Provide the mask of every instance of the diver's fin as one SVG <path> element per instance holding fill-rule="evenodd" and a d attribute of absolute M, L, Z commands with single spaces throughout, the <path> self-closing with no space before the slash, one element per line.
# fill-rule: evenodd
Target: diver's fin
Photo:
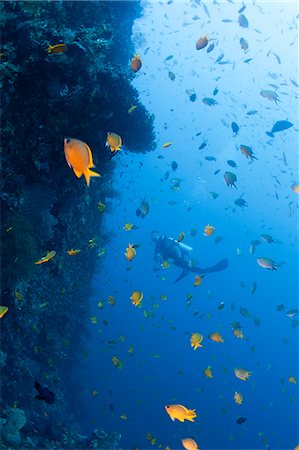
<path fill-rule="evenodd" d="M 228 267 L 229 263 L 228 259 L 226 258 L 224 258 L 213 266 L 209 267 L 205 269 L 200 268 L 198 271 L 199 273 L 203 274 L 207 273 L 216 272 L 224 270 Z"/>
<path fill-rule="evenodd" d="M 266 132 L 266 134 L 270 137 L 274 138 L 274 134 L 271 132 Z"/>
<path fill-rule="evenodd" d="M 181 274 L 173 283 L 174 284 L 175 284 L 179 281 L 183 279 L 183 278 L 189 274 L 189 270 L 185 269 L 184 268 Z"/>

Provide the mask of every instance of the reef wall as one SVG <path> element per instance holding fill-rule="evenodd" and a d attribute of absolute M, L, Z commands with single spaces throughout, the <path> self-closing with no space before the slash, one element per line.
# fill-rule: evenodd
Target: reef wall
<path fill-rule="evenodd" d="M 27 448 L 26 438 L 32 447 L 51 448 L 89 448 L 87 441 L 81 444 L 71 439 L 69 426 L 72 422 L 72 414 L 65 388 L 71 368 L 77 363 L 81 341 L 85 335 L 84 319 L 88 320 L 88 302 L 91 291 L 91 281 L 98 255 L 109 239 L 100 229 L 104 210 L 97 204 L 117 195 L 112 185 L 114 164 L 105 148 L 106 135 L 109 130 L 122 136 L 125 145 L 130 151 L 145 152 L 154 148 L 153 120 L 138 99 L 138 93 L 130 84 L 135 75 L 131 72 L 129 62 L 134 53 L 130 39 L 133 21 L 141 12 L 139 2 L 69 1 L 6 1 L 1 4 L 2 37 L 0 82 L 1 89 L 1 303 L 10 309 L 1 320 L 2 336 L 0 353 L 4 439 L 4 447 L 14 444 L 7 438 L 8 432 L 5 427 L 12 415 L 11 407 L 24 412 L 25 417 L 15 439 Z M 63 140 L 66 136 L 76 138 L 88 143 L 92 151 L 96 169 L 103 177 L 91 180 L 90 189 L 86 185 L 84 177 L 77 179 L 66 163 L 63 150 Z M 34 397 L 33 383 L 35 378 L 52 386 L 59 401 L 52 405 L 47 417 L 41 418 L 41 405 Z M 55 258 L 37 266 L 35 262 L 52 250 L 56 252 Z M 63 43 L 65 50 L 59 53 L 47 53 L 47 47 Z M 129 114 L 128 109 L 133 105 L 138 105 L 138 114 Z M 81 249 L 78 254 L 71 256 L 66 252 L 71 249 Z M 61 429 L 65 430 L 65 442 L 61 445 Z M 47 435 L 47 441 L 38 441 Z M 55 439 L 61 447 L 55 447 Z M 67 415 L 68 425 L 63 422 Z"/>

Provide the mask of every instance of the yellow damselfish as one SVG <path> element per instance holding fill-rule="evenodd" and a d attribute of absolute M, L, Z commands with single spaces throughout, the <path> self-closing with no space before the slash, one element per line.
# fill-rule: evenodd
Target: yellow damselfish
<path fill-rule="evenodd" d="M 42 257 L 41 259 L 34 263 L 37 265 L 39 265 L 49 261 L 50 260 L 56 255 L 56 251 L 51 251 L 47 253 L 46 256 Z"/>
<path fill-rule="evenodd" d="M 197 416 L 195 409 L 189 409 L 182 405 L 178 404 L 174 404 L 170 405 L 166 405 L 165 408 L 166 411 L 172 420 L 175 421 L 176 419 L 180 421 L 180 422 L 184 422 L 186 420 L 193 422 L 194 422 L 194 418 L 198 417 Z"/>
<path fill-rule="evenodd" d="M 85 177 L 87 185 L 88 187 L 90 184 L 90 177 L 100 177 L 100 174 L 89 169 L 94 168 L 92 153 L 90 147 L 85 143 L 77 139 L 65 138 L 64 141 L 64 151 L 66 160 L 70 168 L 72 168 L 77 178 L 80 178 L 83 174 Z"/>

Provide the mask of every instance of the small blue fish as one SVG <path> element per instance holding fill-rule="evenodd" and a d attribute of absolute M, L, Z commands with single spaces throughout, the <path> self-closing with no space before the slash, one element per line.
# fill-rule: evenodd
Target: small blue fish
<path fill-rule="evenodd" d="M 236 421 L 236 423 L 240 425 L 246 422 L 247 419 L 243 417 L 239 417 Z"/>
<path fill-rule="evenodd" d="M 224 55 L 225 54 L 221 53 L 216 60 L 215 63 L 219 63 L 224 57 Z"/>
<path fill-rule="evenodd" d="M 249 46 L 247 41 L 245 40 L 247 39 L 241 38 L 240 39 L 240 45 L 242 50 L 244 50 L 245 54 L 248 50 Z"/>
<path fill-rule="evenodd" d="M 249 24 L 249 23 L 245 15 L 241 14 L 240 13 L 238 20 L 240 26 L 244 28 L 248 28 Z"/>
<path fill-rule="evenodd" d="M 213 156 L 207 156 L 204 158 L 208 161 L 216 161 L 216 158 Z"/>
<path fill-rule="evenodd" d="M 220 90 L 216 87 L 213 91 L 213 96 L 216 96 L 219 91 Z"/>
<path fill-rule="evenodd" d="M 238 13 L 240 14 L 246 9 L 246 5 L 244 5 L 239 9 Z"/>
<path fill-rule="evenodd" d="M 233 160 L 227 160 L 227 164 L 232 167 L 235 168 L 237 168 L 238 167 L 235 161 Z"/>
<path fill-rule="evenodd" d="M 267 135 L 271 137 L 274 137 L 274 133 L 275 133 L 286 130 L 292 127 L 294 125 L 290 122 L 288 121 L 277 121 L 272 128 L 273 129 L 269 132 L 266 132 Z"/>
<path fill-rule="evenodd" d="M 249 58 L 243 61 L 244 63 L 248 63 L 253 60 L 253 58 Z"/>
<path fill-rule="evenodd" d="M 296 87 L 299 88 L 299 87 L 298 83 L 294 80 L 290 79 L 291 83 Z"/>
<path fill-rule="evenodd" d="M 203 8 L 207 16 L 210 18 L 210 14 L 208 9 L 206 5 L 203 3 L 202 4 Z"/>
<path fill-rule="evenodd" d="M 214 43 L 212 43 L 208 46 L 207 51 L 207 53 L 209 53 L 213 50 L 215 46 Z"/>
<path fill-rule="evenodd" d="M 237 136 L 239 131 L 239 127 L 237 123 L 236 122 L 232 122 L 231 125 L 232 130 L 235 136 Z"/>
<path fill-rule="evenodd" d="M 222 19 L 222 22 L 226 23 L 230 23 L 234 21 L 230 19 Z"/>
<path fill-rule="evenodd" d="M 191 94 L 189 98 L 191 102 L 195 102 L 197 98 L 197 97 L 196 93 L 192 93 L 194 94 Z"/>
<path fill-rule="evenodd" d="M 37 391 L 38 391 L 38 395 L 35 396 L 36 399 L 45 401 L 46 403 L 50 404 L 54 403 L 55 399 L 55 395 L 45 386 L 41 386 L 37 381 L 35 381 L 34 386 Z"/>
<path fill-rule="evenodd" d="M 205 104 L 209 106 L 215 106 L 217 104 L 216 100 L 215 100 L 211 98 L 204 98 L 203 97 L 202 102 Z"/>
<path fill-rule="evenodd" d="M 173 58 L 173 55 L 168 55 L 164 60 L 164 62 L 168 61 Z"/>
<path fill-rule="evenodd" d="M 201 145 L 199 146 L 199 150 L 201 150 L 206 147 L 207 143 L 207 141 L 203 141 Z"/>
<path fill-rule="evenodd" d="M 281 60 L 279 56 L 276 54 L 272 52 L 273 55 L 275 56 L 278 63 L 281 64 Z"/>

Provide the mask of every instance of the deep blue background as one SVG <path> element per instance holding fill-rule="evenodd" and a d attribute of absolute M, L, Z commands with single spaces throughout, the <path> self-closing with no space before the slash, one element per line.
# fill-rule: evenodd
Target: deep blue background
<path fill-rule="evenodd" d="M 99 258 L 99 270 L 94 279 L 94 295 L 91 301 L 90 315 L 98 318 L 98 325 L 90 324 L 91 334 L 83 369 L 78 374 L 86 407 L 82 423 L 87 432 L 97 426 L 109 431 L 121 431 L 121 448 L 150 448 L 146 436 L 149 431 L 162 447 L 181 448 L 181 438 L 194 437 L 201 449 L 255 449 L 259 448 L 292 449 L 299 443 L 298 387 L 288 382 L 288 376 L 298 376 L 298 328 L 291 326 L 292 320 L 275 308 L 283 302 L 287 310 L 298 307 L 298 198 L 290 187 L 298 178 L 298 90 L 290 80 L 298 80 L 298 48 L 295 4 L 262 2 L 248 3 L 244 13 L 249 21 L 249 29 L 240 28 L 237 19 L 241 3 L 206 3 L 210 17 L 199 2 L 177 3 L 148 3 L 144 17 L 136 22 L 134 40 L 143 65 L 135 80 L 142 101 L 155 116 L 157 147 L 155 152 L 135 156 L 124 150 L 114 158 L 115 168 L 114 186 L 121 196 L 117 199 L 106 199 L 110 212 L 106 212 L 105 231 L 112 237 L 105 254 Z M 150 234 L 153 229 L 176 238 L 182 230 L 186 235 L 184 242 L 193 247 L 201 266 L 206 267 L 227 256 L 231 264 L 225 272 L 206 275 L 201 286 L 193 288 L 194 274 L 190 275 L 176 285 L 171 284 L 181 271 L 172 264 L 169 269 L 156 271 Z M 196 410 L 198 415 L 194 423 L 171 422 L 163 407 L 170 403 L 179 403 Z M 289 119 L 295 126 L 271 139 L 266 134 L 277 120 Z M 252 256 L 249 251 L 250 243 L 264 232 L 281 242 L 261 245 Z M 285 263 L 275 272 L 258 267 L 256 259 L 263 256 Z M 213 52 L 195 51 L 195 41 L 206 33 L 215 45 Z M 222 176 L 227 169 L 238 174 L 237 189 L 226 187 Z M 144 220 L 134 214 L 142 197 L 149 202 L 150 212 Z M 194 351 L 189 344 L 192 332 L 204 334 L 203 348 Z M 139 244 L 136 259 L 127 264 L 124 253 L 128 243 Z M 135 289 L 142 290 L 144 297 L 141 309 L 131 305 L 130 296 Z M 258 159 L 252 163 L 239 151 L 240 144 L 251 146 Z M 262 88 L 276 91 L 281 101 L 276 104 L 260 96 Z M 230 324 L 238 320 L 243 328 L 244 340 L 234 338 Z M 234 376 L 236 366 L 253 372 L 245 383 Z M 216 86 L 219 90 L 214 108 L 203 104 L 202 98 L 211 97 Z M 260 326 L 255 325 L 252 317 L 246 319 L 238 312 L 241 306 L 260 319 Z M 219 331 L 226 342 L 218 344 L 207 338 L 208 333 Z M 164 176 L 173 160 L 178 162 L 178 170 L 165 181 Z M 209 223 L 217 229 L 211 237 L 203 237 L 203 227 Z M 243 210 L 233 204 L 242 193 L 249 206 Z M 243 406 L 235 405 L 233 398 L 235 390 L 243 394 Z M 215 378 L 206 380 L 202 370 L 210 364 Z M 241 36 L 249 42 L 249 53 L 244 54 L 239 42 Z M 183 178 L 178 192 L 171 189 L 173 177 Z M 240 126 L 240 135 L 234 138 L 230 125 L 233 120 Z M 114 367 L 111 360 L 115 354 L 124 364 L 121 370 Z M 140 228 L 129 232 L 122 230 L 126 222 L 132 222 Z M 185 89 L 195 89 L 197 102 L 190 102 Z M 214 62 L 222 51 L 229 64 L 219 65 Z M 234 159 L 239 167 L 235 171 L 226 164 L 227 159 Z M 115 298 L 116 306 L 110 306 L 107 301 L 109 294 Z M 241 426 L 235 423 L 240 415 L 248 421 Z M 160 149 L 165 141 L 174 141 L 171 147 Z M 215 201 L 210 198 L 209 191 L 220 193 Z M 187 305 L 186 293 L 193 294 L 191 305 Z M 216 163 L 205 160 L 207 155 L 216 156 Z M 195 238 L 188 234 L 193 227 L 198 230 Z M 177 75 L 173 82 L 168 75 L 169 69 Z M 197 149 L 204 140 L 209 144 L 201 151 Z M 257 291 L 251 295 L 250 288 L 255 280 Z M 220 301 L 226 302 L 223 310 L 217 311 Z M 213 240 L 220 235 L 224 239 L 217 245 Z M 98 310 L 97 303 L 104 300 L 104 309 Z M 128 353 L 129 345 L 135 346 L 133 356 Z M 254 116 L 246 113 L 253 109 L 258 111 Z M 169 54 L 175 55 L 167 62 L 163 62 Z M 152 317 L 144 317 L 144 311 L 152 313 Z M 93 390 L 99 391 L 96 397 L 90 396 Z M 160 300 L 160 295 L 167 295 L 167 301 Z M 109 345 L 108 340 L 116 340 L 116 345 Z M 245 58 L 253 58 L 250 63 L 244 63 Z M 94 179 L 90 189 L 97 189 Z M 228 17 L 232 22 L 221 22 Z M 119 418 L 124 413 L 128 420 Z M 280 65 L 274 53 L 280 56 Z"/>

